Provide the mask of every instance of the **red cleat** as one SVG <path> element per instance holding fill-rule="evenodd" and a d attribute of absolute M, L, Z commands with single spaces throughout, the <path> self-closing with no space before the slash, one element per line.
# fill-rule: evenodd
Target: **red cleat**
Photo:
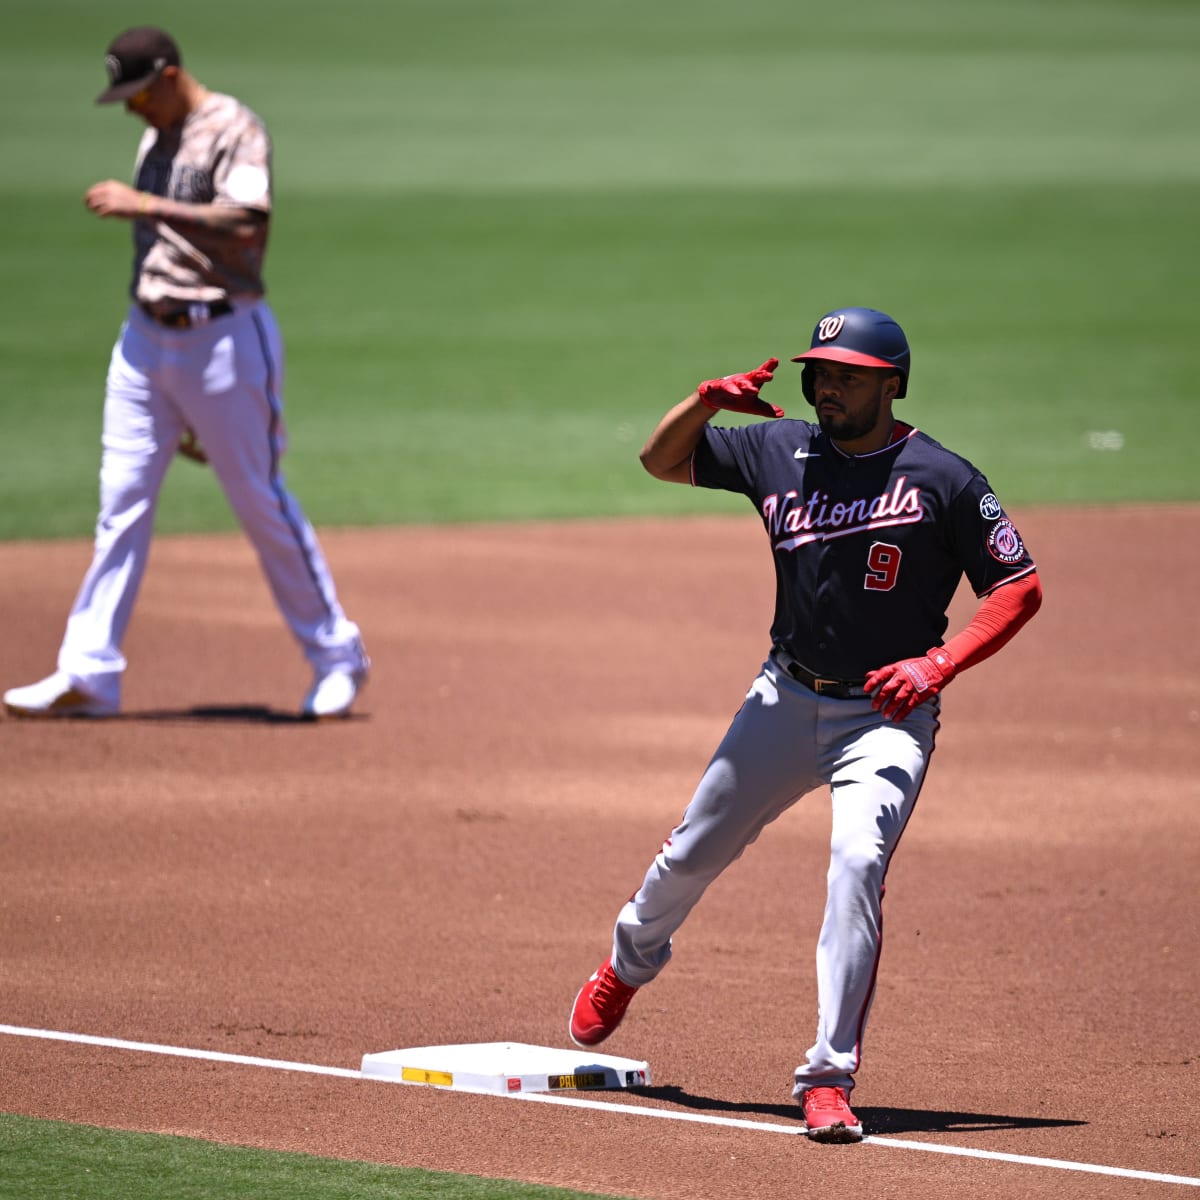
<path fill-rule="evenodd" d="M 613 970 L 610 956 L 580 990 L 574 1002 L 569 1028 L 571 1039 L 580 1047 L 589 1047 L 601 1043 L 614 1032 L 621 1022 L 630 1001 L 638 989 L 624 983 Z"/>
<path fill-rule="evenodd" d="M 849 1143 L 861 1141 L 863 1136 L 862 1126 L 849 1106 L 846 1089 L 838 1087 L 814 1087 L 805 1092 L 802 1099 L 808 1136 L 811 1140 L 828 1143 Z"/>

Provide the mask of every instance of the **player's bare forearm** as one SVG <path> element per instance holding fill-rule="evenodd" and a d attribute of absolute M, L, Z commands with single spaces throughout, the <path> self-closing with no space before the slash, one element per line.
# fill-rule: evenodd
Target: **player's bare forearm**
<path fill-rule="evenodd" d="M 147 218 L 183 228 L 203 228 L 228 233 L 235 237 L 251 238 L 270 217 L 265 211 L 247 208 L 180 201 L 140 191 L 114 179 L 93 185 L 84 196 L 85 205 L 98 216 L 125 219 Z"/>
<path fill-rule="evenodd" d="M 691 484 L 691 456 L 700 440 L 704 428 L 715 412 L 699 399 L 698 393 L 694 392 L 672 408 L 661 420 L 644 445 L 639 456 L 643 467 L 654 477 L 664 481 Z"/>
<path fill-rule="evenodd" d="M 227 233 L 240 238 L 252 238 L 268 219 L 268 214 L 260 210 L 244 208 L 184 202 L 151 195 L 147 195 L 144 211 L 136 214 L 183 228 L 203 228 Z"/>

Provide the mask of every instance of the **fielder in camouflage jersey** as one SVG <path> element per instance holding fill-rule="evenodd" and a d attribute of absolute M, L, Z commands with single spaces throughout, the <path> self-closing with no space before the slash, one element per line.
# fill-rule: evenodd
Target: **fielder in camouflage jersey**
<path fill-rule="evenodd" d="M 570 1036 L 582 1046 L 596 1045 L 616 1031 L 634 994 L 668 965 L 674 933 L 711 883 L 776 819 L 817 786 L 828 786 L 833 807 L 825 912 L 817 949 L 818 1021 L 815 1041 L 792 1079 L 811 1139 L 836 1142 L 861 1141 L 863 1127 L 849 1106 L 882 946 L 882 900 L 888 864 L 918 799 L 939 725 L 941 692 L 958 673 L 998 651 L 1039 608 L 1042 593 L 1033 560 L 983 475 L 970 463 L 893 415 L 893 402 L 906 396 L 910 367 L 909 343 L 895 321 L 874 309 L 846 308 L 822 316 L 804 353 L 801 386 L 818 422 L 790 420 L 758 394 L 779 364 L 772 358 L 754 371 L 707 381 L 664 416 L 641 452 L 644 467 L 659 480 L 742 493 L 753 504 L 765 527 L 775 567 L 776 599 L 770 651 L 684 813 L 615 922 L 611 953 L 577 994 L 570 1019 Z M 947 609 L 963 575 L 982 601 L 973 621 L 946 642 Z M 769 418 L 766 422 L 725 428 L 709 424 L 720 409 Z"/>
<path fill-rule="evenodd" d="M 271 143 L 262 119 L 231 96 L 205 91 L 183 123 L 163 130 L 148 127 L 139 145 L 134 175 L 137 190 L 150 196 L 219 208 L 227 215 L 244 208 L 244 223 L 234 238 L 218 220 L 214 225 L 143 219 L 134 221 L 135 260 L 131 287 L 134 300 L 151 306 L 189 301 L 215 302 L 235 298 L 247 301 L 264 296 L 263 268 L 271 207 Z M 147 210 L 161 217 L 165 206 L 161 200 L 147 201 Z"/>
<path fill-rule="evenodd" d="M 210 464 L 242 526 L 254 546 L 278 607 L 312 668 L 313 681 L 299 708 L 306 718 L 348 715 L 370 667 L 357 626 L 345 616 L 314 531 L 285 485 L 279 464 L 286 445 L 282 414 L 283 346 L 273 313 L 264 298 L 263 267 L 271 210 L 271 141 L 261 119 L 232 97 L 209 91 L 184 69 L 177 44 L 163 30 L 141 26 L 116 37 L 105 58 L 110 83 L 97 102 L 118 103 L 147 123 L 136 157 L 135 186 L 108 179 L 89 188 L 84 201 L 93 214 L 132 222 L 135 249 L 130 308 L 113 351 L 106 386 L 98 521 L 92 562 L 70 613 L 55 672 L 36 684 L 8 690 L 3 697 L 7 710 L 21 716 L 109 716 L 119 711 L 125 659 L 121 648 L 148 557 L 156 505 L 166 471 L 177 451 Z"/>

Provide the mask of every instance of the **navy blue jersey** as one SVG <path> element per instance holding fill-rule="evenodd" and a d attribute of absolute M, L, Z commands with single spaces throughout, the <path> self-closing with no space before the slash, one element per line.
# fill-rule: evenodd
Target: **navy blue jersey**
<path fill-rule="evenodd" d="M 821 676 L 856 679 L 887 663 L 922 655 L 941 642 L 948 623 L 947 610 L 964 573 L 978 597 L 1036 568 L 984 476 L 969 462 L 913 428 L 898 423 L 894 442 L 879 451 L 857 456 L 846 455 L 814 423 L 781 419 L 731 428 L 708 425 L 691 459 L 693 484 L 745 494 L 757 508 L 770 539 L 776 576 L 776 603 L 771 638 Z"/>

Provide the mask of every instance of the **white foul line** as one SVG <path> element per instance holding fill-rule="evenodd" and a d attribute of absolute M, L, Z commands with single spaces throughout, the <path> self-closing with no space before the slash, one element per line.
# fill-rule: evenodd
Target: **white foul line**
<path fill-rule="evenodd" d="M 11 1026 L 0 1024 L 0 1034 L 61 1041 L 157 1054 L 270 1068 L 359 1079 L 365 1078 L 361 1071 L 281 1060 L 229 1054 L 221 1052 L 176 1047 L 111 1038 Z"/>
<path fill-rule="evenodd" d="M 362 1074 L 360 1070 L 132 1041 L 96 1036 L 13 1026 L 0 1024 L 0 1035 L 7 1035 L 80 1044 L 360 1080 L 395 1083 L 400 1081 Z M 1143 1171 L 1138 1170 L 899 1139 L 888 1136 L 866 1136 L 862 1144 L 881 1146 L 1148 1181 L 1200 1187 L 1200 1178 Z M 481 1091 L 472 1093 L 502 1098 L 611 1112 L 620 1114 L 795 1135 L 803 1132 L 796 1126 L 674 1111 L 551 1094 L 526 1092 L 512 1094 Z M 436 1088 L 440 1091 L 472 1091 L 468 1089 Z M 422 1084 L 404 1084 L 408 1086 L 435 1086 Z"/>

